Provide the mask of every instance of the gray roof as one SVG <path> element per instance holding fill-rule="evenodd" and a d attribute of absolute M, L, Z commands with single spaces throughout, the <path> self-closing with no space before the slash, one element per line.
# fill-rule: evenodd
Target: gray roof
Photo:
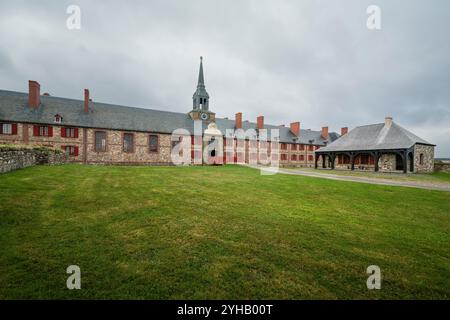
<path fill-rule="evenodd" d="M 187 113 L 182 113 L 140 108 L 94 102 L 90 101 L 89 114 L 83 112 L 84 101 L 50 96 L 41 96 L 41 104 L 37 109 L 28 108 L 28 93 L 0 90 L 0 120 L 42 124 L 53 124 L 54 117 L 57 113 L 63 117 L 62 125 L 95 128 L 135 131 L 166 133 L 171 134 L 175 129 L 184 128 L 193 134 L 194 123 Z M 294 135 L 288 127 L 265 125 L 265 129 L 279 129 L 281 142 L 323 145 L 337 139 L 339 135 L 333 132 L 329 134 L 329 142 L 321 137 L 321 131 L 301 130 L 299 139 Z M 226 129 L 234 129 L 235 120 L 216 118 L 216 123 L 219 130 L 224 134 Z M 256 123 L 243 120 L 243 130 L 256 129 Z"/>
<path fill-rule="evenodd" d="M 342 151 L 382 150 L 403 149 L 407 149 L 418 143 L 418 144 L 433 145 L 412 133 L 394 122 L 392 122 L 391 127 L 387 126 L 383 123 L 361 126 L 357 127 L 341 137 L 327 146 L 320 149 L 319 152 Z"/>

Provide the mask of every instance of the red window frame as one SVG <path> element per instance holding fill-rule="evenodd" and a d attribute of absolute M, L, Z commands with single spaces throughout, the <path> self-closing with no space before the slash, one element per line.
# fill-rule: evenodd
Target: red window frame
<path fill-rule="evenodd" d="M 53 128 L 52 126 L 42 125 L 34 125 L 33 130 L 33 135 L 35 136 L 39 136 L 52 137 L 53 135 Z"/>
<path fill-rule="evenodd" d="M 63 145 L 62 148 L 69 156 L 78 156 L 79 154 L 79 147 L 77 146 L 67 145 Z"/>
<path fill-rule="evenodd" d="M 0 123 L 0 134 L 9 135 L 17 135 L 17 123 L 10 123 L 6 122 L 4 123 Z M 6 133 L 5 134 L 3 125 L 11 125 L 11 133 Z"/>
<path fill-rule="evenodd" d="M 78 128 L 70 127 L 62 127 L 61 130 L 61 137 L 66 138 L 78 138 L 79 136 L 79 130 Z"/>

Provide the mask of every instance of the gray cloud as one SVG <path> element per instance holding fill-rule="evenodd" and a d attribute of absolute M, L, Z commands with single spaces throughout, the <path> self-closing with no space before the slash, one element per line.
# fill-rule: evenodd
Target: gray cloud
<path fill-rule="evenodd" d="M 259 115 L 265 115 L 267 123 L 279 124 L 299 120 L 304 128 L 317 129 L 324 125 L 337 132 L 342 127 L 381 122 L 385 115 L 392 115 L 396 121 L 431 142 L 438 144 L 437 156 L 450 156 L 450 44 L 448 40 L 450 27 L 450 3 L 446 1 L 351 0 L 345 1 L 217 1 L 83 1 L 17 1 L 0 3 L 0 88 L 22 91 L 27 91 L 27 79 L 39 80 L 43 91 L 59 96 L 82 98 L 82 88 L 89 87 L 94 100 L 120 104 L 184 112 L 189 110 L 196 81 L 199 55 L 204 55 L 206 84 L 211 97 L 211 108 L 221 117 L 233 117 L 235 112 L 242 111 L 245 119 L 254 120 Z M 366 27 L 366 7 L 371 4 L 380 5 L 382 12 L 382 31 L 369 31 Z M 72 31 L 66 29 L 66 7 L 71 4 L 80 5 L 82 12 L 82 30 Z"/>

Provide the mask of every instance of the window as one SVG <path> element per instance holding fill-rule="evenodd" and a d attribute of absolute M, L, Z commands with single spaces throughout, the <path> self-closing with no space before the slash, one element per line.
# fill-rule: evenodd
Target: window
<path fill-rule="evenodd" d="M 62 128 L 61 129 L 61 137 L 68 138 L 78 138 L 78 128 L 74 128 L 64 127 Z"/>
<path fill-rule="evenodd" d="M 304 151 L 305 149 L 305 145 L 301 144 L 300 145 L 300 151 Z"/>
<path fill-rule="evenodd" d="M 33 130 L 34 136 L 41 136 L 52 137 L 53 135 L 53 127 L 51 126 L 43 126 L 35 125 Z"/>
<path fill-rule="evenodd" d="M 313 156 L 312 155 L 308 155 L 308 161 L 313 161 Z"/>
<path fill-rule="evenodd" d="M 285 143 L 281 143 L 281 149 L 283 150 L 287 150 L 287 144 Z"/>
<path fill-rule="evenodd" d="M 281 154 L 281 160 L 283 161 L 287 160 L 287 154 Z"/>
<path fill-rule="evenodd" d="M 132 153 L 134 150 L 134 134 L 130 133 L 124 133 L 123 136 L 123 151 L 127 153 Z"/>
<path fill-rule="evenodd" d="M 295 151 L 296 149 L 297 151 L 297 145 L 296 144 L 292 144 L 291 146 L 291 150 Z"/>
<path fill-rule="evenodd" d="M 293 154 L 292 156 L 291 154 L 291 161 L 297 161 L 297 155 Z"/>
<path fill-rule="evenodd" d="M 5 134 L 9 134 L 9 135 L 13 134 L 12 125 L 13 127 L 13 125 L 9 123 L 6 123 L 1 125 L 2 129 L 1 127 L 1 131 L 0 133 Z"/>
<path fill-rule="evenodd" d="M 314 146 L 313 145 L 309 145 L 308 147 L 308 151 L 314 151 Z"/>
<path fill-rule="evenodd" d="M 95 134 L 95 151 L 98 152 L 105 152 L 106 150 L 106 132 L 104 131 L 96 131 Z"/>
<path fill-rule="evenodd" d="M 48 136 L 48 127 L 44 126 L 40 126 L 42 127 L 39 127 L 39 135 L 42 136 Z"/>
<path fill-rule="evenodd" d="M 299 161 L 304 161 L 304 155 L 299 155 Z"/>
<path fill-rule="evenodd" d="M 149 151 L 152 152 L 158 152 L 158 136 L 156 135 L 150 135 L 149 138 Z"/>
<path fill-rule="evenodd" d="M 424 161 L 424 155 L 422 152 L 419 157 L 419 164 L 422 165 L 423 165 Z"/>
<path fill-rule="evenodd" d="M 57 123 L 61 123 L 63 118 L 58 114 L 57 113 L 54 117 L 54 122 Z"/>
<path fill-rule="evenodd" d="M 78 156 L 78 151 L 79 151 L 77 146 L 64 146 L 62 147 L 64 151 L 65 151 L 68 156 Z"/>
<path fill-rule="evenodd" d="M 179 140 L 171 140 L 171 147 L 172 149 L 176 147 L 174 146 L 176 146 L 182 141 L 182 137 L 181 136 L 177 139 Z"/>

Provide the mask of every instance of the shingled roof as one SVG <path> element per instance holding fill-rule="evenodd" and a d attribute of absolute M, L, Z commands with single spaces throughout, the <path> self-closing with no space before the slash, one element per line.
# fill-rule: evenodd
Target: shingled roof
<path fill-rule="evenodd" d="M 406 129 L 395 123 L 391 119 L 389 124 L 382 123 L 360 126 L 352 130 L 327 146 L 320 149 L 319 152 L 353 151 L 374 150 L 382 150 L 407 149 L 416 144 L 434 145 L 415 135 Z"/>
<path fill-rule="evenodd" d="M 53 124 L 54 117 L 57 113 L 63 117 L 63 125 L 80 127 L 108 129 L 130 131 L 153 132 L 171 134 L 175 129 L 184 128 L 193 134 L 194 128 L 194 123 L 188 114 L 182 113 L 132 107 L 90 101 L 88 114 L 83 111 L 83 101 L 44 95 L 40 97 L 41 105 L 37 108 L 29 108 L 28 103 L 28 93 L 0 90 L 0 120 L 39 124 Z M 289 128 L 271 125 L 265 125 L 265 129 L 279 129 L 280 135 L 280 142 L 324 145 L 337 139 L 339 135 L 333 132 L 329 134 L 329 140 L 324 139 L 321 135 L 321 131 L 301 130 L 299 138 L 293 134 Z M 234 120 L 216 118 L 216 125 L 224 135 L 227 129 L 234 129 L 235 125 Z M 244 130 L 256 127 L 256 123 L 245 121 L 242 124 Z"/>

